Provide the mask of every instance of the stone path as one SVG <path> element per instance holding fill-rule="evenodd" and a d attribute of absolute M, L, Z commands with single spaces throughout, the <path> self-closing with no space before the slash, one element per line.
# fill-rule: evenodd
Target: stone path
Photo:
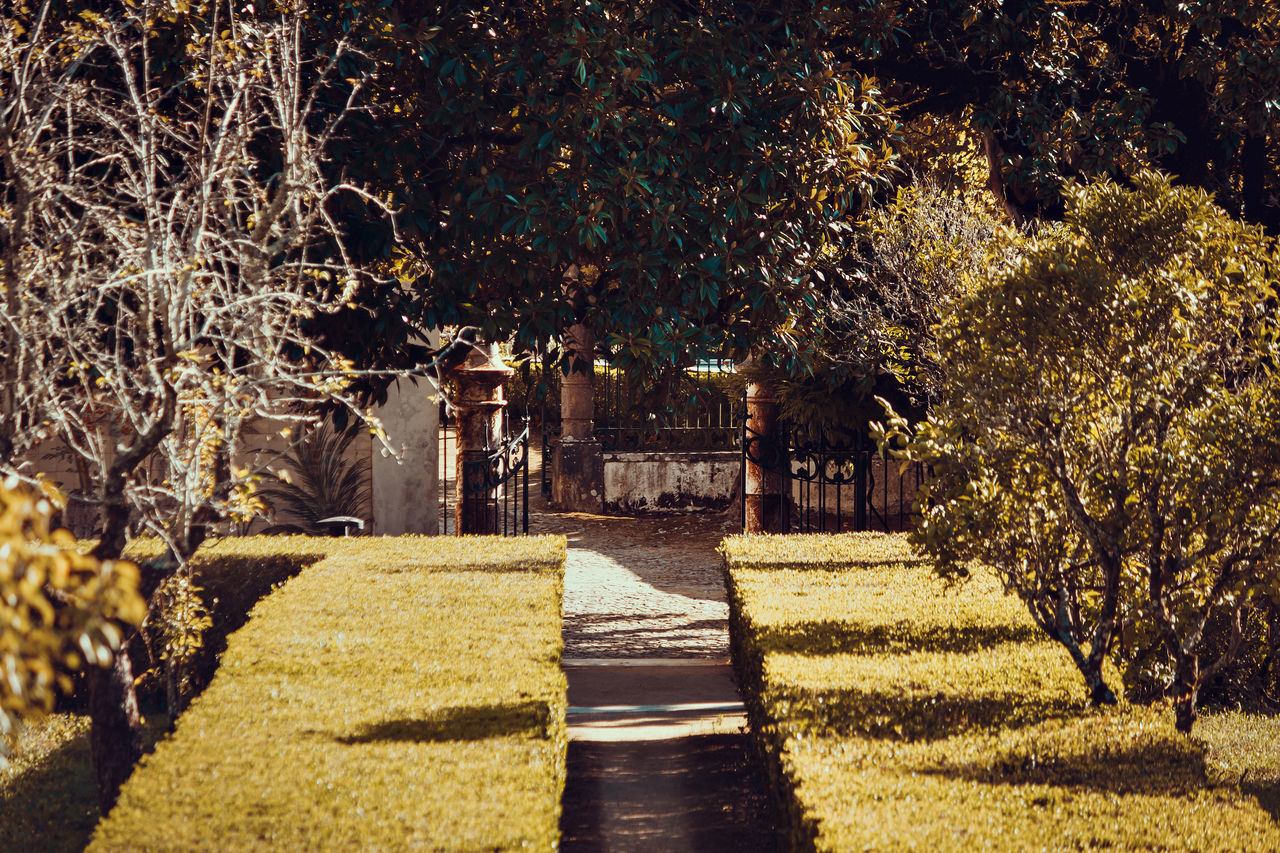
<path fill-rule="evenodd" d="M 742 708 L 729 663 L 727 609 L 716 548 L 723 536 L 736 530 L 736 518 L 708 515 L 627 518 L 551 513 L 535 501 L 529 532 L 562 532 L 570 540 L 565 582 L 564 661 L 569 681 L 569 752 L 562 832 L 565 851 L 771 851 L 777 849 L 766 789 L 749 755 Z"/>

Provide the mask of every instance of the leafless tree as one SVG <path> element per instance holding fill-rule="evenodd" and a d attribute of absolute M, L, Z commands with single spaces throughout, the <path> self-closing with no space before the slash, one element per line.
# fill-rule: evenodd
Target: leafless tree
<path fill-rule="evenodd" d="M 242 430 L 252 419 L 314 420 L 319 400 L 362 414 L 350 384 L 350 364 L 307 337 L 306 318 L 341 307 L 371 274 L 355 265 L 333 211 L 339 195 L 356 193 L 378 206 L 328 158 L 371 73 L 352 43 L 308 39 L 305 2 L 267 10 L 236 2 L 181 3 L 141 0 L 100 15 L 60 16 L 50 1 L 27 10 L 6 2 L 0 32 L 0 470 L 31 480 L 38 476 L 30 455 L 43 441 L 61 441 L 92 470 L 102 529 L 95 556 L 118 558 L 131 526 L 143 526 L 166 540 L 179 567 L 198 545 L 206 525 L 253 509 L 253 469 L 238 466 Z M 94 756 L 103 807 L 109 807 L 138 754 L 138 723 L 129 656 L 120 654 L 111 669 L 90 674 Z M 144 594 L 175 570 L 172 564 L 144 571 Z"/>

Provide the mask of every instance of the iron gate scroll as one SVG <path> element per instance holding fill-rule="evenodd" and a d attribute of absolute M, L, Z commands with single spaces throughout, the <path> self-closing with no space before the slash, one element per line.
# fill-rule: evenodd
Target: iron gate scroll
<path fill-rule="evenodd" d="M 777 529 L 765 531 L 771 533 L 865 531 L 903 531 L 910 525 L 911 504 L 927 472 L 921 463 L 900 463 L 890 459 L 882 459 L 868 436 L 858 435 L 851 439 L 834 440 L 820 429 L 815 437 L 809 429 L 780 424 L 776 435 L 763 435 L 750 428 L 743 417 L 741 443 L 743 455 L 742 489 L 745 496 L 747 463 L 752 462 L 765 471 L 780 476 L 781 484 L 776 520 Z M 746 529 L 746 501 L 742 501 L 741 522 Z"/>
<path fill-rule="evenodd" d="M 529 425 L 526 419 L 523 431 L 514 437 L 510 437 L 495 449 L 491 449 L 485 458 L 464 461 L 462 475 L 463 511 L 467 518 L 466 528 L 504 536 L 528 533 L 529 513 Z"/>

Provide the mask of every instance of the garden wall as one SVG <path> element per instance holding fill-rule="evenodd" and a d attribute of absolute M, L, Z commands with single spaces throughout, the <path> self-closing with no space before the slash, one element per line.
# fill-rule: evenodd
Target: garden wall
<path fill-rule="evenodd" d="M 736 496 L 741 474 L 741 451 L 727 451 L 649 452 L 606 451 L 603 455 L 604 469 L 604 511 L 611 514 L 628 514 L 659 510 L 724 510 L 731 504 Z"/>

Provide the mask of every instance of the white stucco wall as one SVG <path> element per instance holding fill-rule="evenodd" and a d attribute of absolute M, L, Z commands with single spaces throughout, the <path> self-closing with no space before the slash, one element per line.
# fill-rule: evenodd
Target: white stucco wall
<path fill-rule="evenodd" d="M 741 453 L 735 451 L 653 453 L 649 452 L 605 452 L 604 457 L 605 508 L 607 512 L 627 512 L 700 508 L 721 509 L 727 507 L 736 494 L 741 470 Z"/>
<path fill-rule="evenodd" d="M 387 402 L 375 411 L 400 459 L 375 442 L 372 455 L 373 534 L 378 535 L 398 535 L 409 533 L 436 535 L 439 531 L 439 405 L 429 381 L 420 378 L 416 384 L 406 379 L 401 379 L 389 389 Z"/>

